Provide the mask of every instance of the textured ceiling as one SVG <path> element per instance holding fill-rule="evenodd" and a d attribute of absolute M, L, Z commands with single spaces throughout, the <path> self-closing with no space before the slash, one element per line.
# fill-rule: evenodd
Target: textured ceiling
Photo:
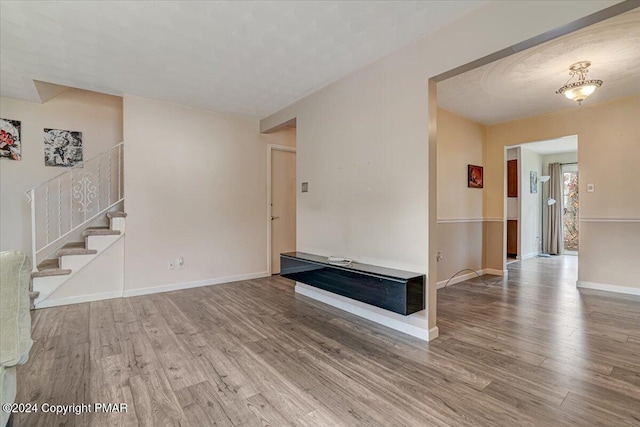
<path fill-rule="evenodd" d="M 483 124 L 489 125 L 566 109 L 579 108 L 576 102 L 554 92 L 569 79 L 569 65 L 579 61 L 588 60 L 592 62 L 588 78 L 604 80 L 603 86 L 585 101 L 583 105 L 608 101 L 627 96 L 640 94 L 640 8 L 626 13 L 475 69 L 438 83 L 438 106 Z"/>
<path fill-rule="evenodd" d="M 53 2 L 31 1 L 16 2 L 2 1 L 0 5 L 0 95 L 35 101 L 39 100 L 32 79 L 116 95 L 131 94 L 244 116 L 262 117 L 279 109 L 370 62 L 380 58 L 407 43 L 452 21 L 483 2 L 473 1 L 371 1 L 361 2 L 305 1 L 206 2 L 86 1 Z"/>

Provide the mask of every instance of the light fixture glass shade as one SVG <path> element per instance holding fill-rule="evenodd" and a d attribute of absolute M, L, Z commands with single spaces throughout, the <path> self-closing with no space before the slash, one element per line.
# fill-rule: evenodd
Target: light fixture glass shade
<path fill-rule="evenodd" d="M 557 201 L 556 200 L 552 198 L 548 198 L 547 201 L 547 205 L 550 206 L 554 205 Z"/>
<path fill-rule="evenodd" d="M 546 175 L 548 176 L 540 176 L 539 180 L 540 180 L 541 183 L 545 183 L 550 180 L 550 176 Z"/>
<path fill-rule="evenodd" d="M 580 103 L 590 95 L 593 94 L 598 86 L 595 84 L 587 84 L 571 88 L 565 91 L 564 94 L 567 98 L 578 102 Z"/>
<path fill-rule="evenodd" d="M 570 77 L 566 84 L 556 91 L 556 93 L 565 95 L 568 99 L 573 100 L 581 104 L 582 101 L 595 92 L 595 90 L 603 84 L 603 80 L 587 80 L 586 77 L 589 71 L 588 67 L 592 64 L 588 61 L 582 61 L 571 65 L 570 70 Z M 577 80 L 571 83 L 569 82 L 576 77 Z"/>

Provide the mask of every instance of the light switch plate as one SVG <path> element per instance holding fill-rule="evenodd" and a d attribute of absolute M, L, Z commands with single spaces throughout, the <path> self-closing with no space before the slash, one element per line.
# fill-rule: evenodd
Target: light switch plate
<path fill-rule="evenodd" d="M 303 182 L 301 185 L 301 190 L 304 194 L 304 192 L 308 192 L 308 182 Z"/>
<path fill-rule="evenodd" d="M 595 184 L 593 183 L 588 183 L 586 187 L 586 189 L 588 193 L 592 193 L 595 192 Z"/>

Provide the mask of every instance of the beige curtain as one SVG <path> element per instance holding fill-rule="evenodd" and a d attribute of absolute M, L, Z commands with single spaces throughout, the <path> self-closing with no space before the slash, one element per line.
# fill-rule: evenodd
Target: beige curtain
<path fill-rule="evenodd" d="M 547 254 L 558 255 L 562 253 L 563 245 L 562 215 L 563 195 L 563 177 L 561 163 L 553 163 L 549 165 L 549 171 L 550 179 L 548 183 L 548 196 L 543 198 L 543 208 L 547 213 L 547 219 L 546 241 L 545 250 Z M 550 206 L 546 203 L 549 198 L 555 199 L 556 203 Z"/>

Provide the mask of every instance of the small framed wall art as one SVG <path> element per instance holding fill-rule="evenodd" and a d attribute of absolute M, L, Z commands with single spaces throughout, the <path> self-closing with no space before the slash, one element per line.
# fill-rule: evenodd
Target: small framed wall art
<path fill-rule="evenodd" d="M 82 143 L 82 132 L 53 129 L 48 129 L 44 128 L 44 144 L 45 166 L 51 166 L 70 167 L 82 163 L 83 158 Z"/>
<path fill-rule="evenodd" d="M 483 166 L 472 165 L 468 164 L 468 188 L 483 188 Z"/>
<path fill-rule="evenodd" d="M 537 189 L 538 185 L 538 181 L 537 172 L 535 171 L 530 171 L 530 192 L 531 194 L 535 194 L 539 191 Z"/>
<path fill-rule="evenodd" d="M 4 119 L 0 119 L 0 157 L 12 160 L 21 160 L 21 122 L 16 120 Z"/>

